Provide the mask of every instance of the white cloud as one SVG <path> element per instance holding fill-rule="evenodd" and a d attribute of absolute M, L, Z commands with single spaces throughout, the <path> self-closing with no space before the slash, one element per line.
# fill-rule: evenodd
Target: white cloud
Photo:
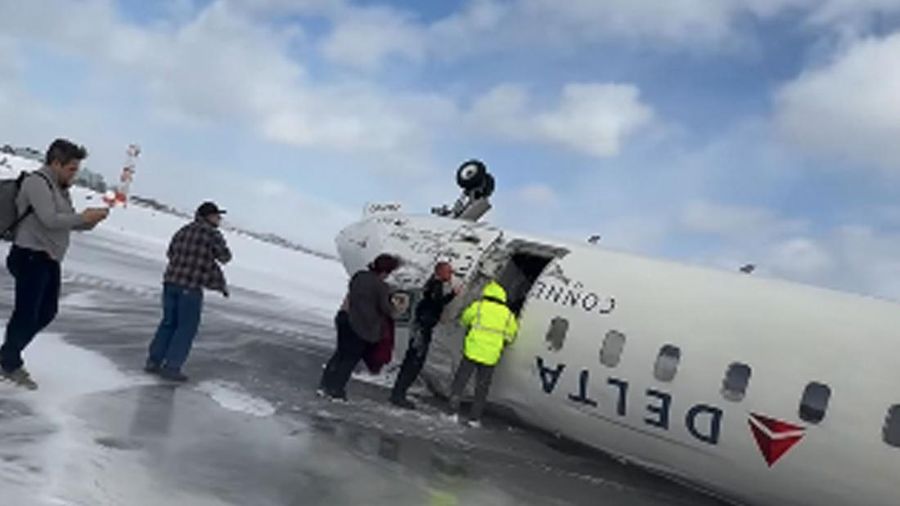
<path fill-rule="evenodd" d="M 499 134 L 510 137 L 521 136 L 524 129 L 528 135 L 528 130 L 533 130 L 533 126 L 524 125 L 521 123 L 522 117 L 528 112 L 530 97 L 528 93 L 521 85 L 503 84 L 495 87 L 479 98 L 474 104 L 471 112 L 472 120 L 476 127 L 493 131 Z"/>
<path fill-rule="evenodd" d="M 794 238 L 778 243 L 771 247 L 768 255 L 766 268 L 776 274 L 792 279 L 805 281 L 818 282 L 826 281 L 835 262 L 830 253 L 818 242 L 809 238 Z"/>
<path fill-rule="evenodd" d="M 234 6 L 254 12 L 270 14 L 301 14 L 324 13 L 339 13 L 348 8 L 347 0 L 235 0 Z"/>
<path fill-rule="evenodd" d="M 637 2 L 630 0 L 610 0 L 599 2 L 592 0 L 570 0 L 563 2 L 552 0 L 520 0 L 519 5 L 520 16 L 536 21 L 543 20 L 555 34 L 587 40 L 612 36 L 670 41 L 696 41 L 720 39 L 725 36 L 729 28 L 732 3 L 718 0 L 687 0 L 676 2 L 665 0 L 645 0 Z"/>
<path fill-rule="evenodd" d="M 8 37 L 0 36 L 0 82 L 16 82 L 19 74 L 22 68 L 22 62 L 17 49 L 15 42 Z"/>
<path fill-rule="evenodd" d="M 525 205 L 534 207 L 543 208 L 555 206 L 559 203 L 559 197 L 557 193 L 553 188 L 546 184 L 535 183 L 520 188 L 515 192 L 518 199 L 522 201 Z"/>
<path fill-rule="evenodd" d="M 474 53 L 532 50 L 553 52 L 577 50 L 591 44 L 615 41 L 666 51 L 714 52 L 747 49 L 755 39 L 747 21 L 768 21 L 778 16 L 797 14 L 802 21 L 798 29 L 821 34 L 868 33 L 879 15 L 900 14 L 900 3 L 895 0 L 682 0 L 677 2 L 666 0 L 509 0 L 474 0 L 460 11 L 429 26 L 429 50 L 436 55 L 456 56 Z"/>
<path fill-rule="evenodd" d="M 510 3 L 501 3 L 494 0 L 472 0 L 460 11 L 434 23 L 428 27 L 428 44 L 431 51 L 439 55 L 459 55 L 483 51 L 487 48 L 492 48 L 503 41 L 498 39 L 501 29 L 501 24 L 512 16 L 514 4 Z"/>
<path fill-rule="evenodd" d="M 596 234 L 601 235 L 599 245 L 619 250 L 645 254 L 659 250 L 662 244 L 670 232 L 669 221 L 667 217 L 662 215 L 648 215 L 619 216 L 611 220 L 602 222 L 597 224 L 599 230 L 585 236 Z"/>
<path fill-rule="evenodd" d="M 876 231 L 871 226 L 857 225 L 843 225 L 828 231 L 817 237 L 805 236 L 770 244 L 765 254 L 762 267 L 767 274 L 794 280 L 866 295 L 872 295 L 900 301 L 900 261 L 896 254 L 900 245 L 900 235 Z"/>
<path fill-rule="evenodd" d="M 328 51 L 339 61 L 366 70 L 374 70 L 391 55 L 419 61 L 424 51 L 432 55 L 454 56 L 498 50 L 520 50 L 525 47 L 547 50 L 568 50 L 597 42 L 616 40 L 667 50 L 719 51 L 741 46 L 741 38 L 746 36 L 746 18 L 765 20 L 788 13 L 800 14 L 805 29 L 823 29 L 827 31 L 845 31 L 850 27 L 867 27 L 878 15 L 900 13 L 900 3 L 895 0 L 681 0 L 677 2 L 666 0 L 469 0 L 456 12 L 433 23 L 417 22 L 407 13 L 397 9 L 360 7 L 347 0 L 242 0 L 234 4 L 258 12 L 325 16 L 335 25 Z M 372 16 L 371 11 L 380 11 L 379 15 Z"/>
<path fill-rule="evenodd" d="M 877 230 L 873 227 L 866 225 L 840 226 L 828 238 L 832 248 L 837 252 L 839 263 L 835 269 L 842 282 L 857 292 L 876 295 L 900 301 L 900 258 L 896 255 L 900 247 L 900 235 Z"/>
<path fill-rule="evenodd" d="M 811 152 L 825 156 L 839 156 L 852 162 L 867 164 L 900 174 L 900 93 L 900 32 L 883 39 L 865 39 L 858 42 L 826 66 L 807 71 L 778 92 L 776 122 L 786 138 Z"/>
<path fill-rule="evenodd" d="M 434 94 L 392 93 L 373 84 L 357 80 L 320 85 L 312 81 L 305 70 L 290 54 L 290 45 L 296 34 L 295 29 L 277 29 L 258 21 L 246 12 L 247 6 L 235 7 L 232 2 L 220 0 L 207 6 L 185 25 L 136 27 L 119 20 L 112 5 L 102 0 L 87 1 L 77 10 L 58 0 L 38 0 L 20 5 L 0 4 L 0 29 L 51 46 L 62 52 L 72 53 L 105 71 L 107 76 L 128 77 L 141 84 L 155 106 L 154 116 L 179 120 L 181 124 L 214 126 L 224 124 L 247 128 L 259 138 L 298 147 L 323 149 L 341 153 L 377 153 L 391 159 L 382 168 L 408 163 L 401 170 L 408 172 L 423 164 L 435 125 L 456 112 L 452 102 Z M 60 25 L 60 30 L 43 30 L 45 24 Z M 404 157 L 392 156 L 402 150 Z M 256 7 L 276 8 L 273 4 Z"/>
<path fill-rule="evenodd" d="M 0 35 L 0 120 L 5 116 L 1 111 L 8 111 L 12 109 L 13 105 L 17 101 L 14 95 L 18 93 L 18 81 L 21 70 L 21 61 L 13 41 Z"/>
<path fill-rule="evenodd" d="M 879 15 L 900 12 L 900 4 L 893 0 L 742 0 L 734 3 L 734 7 L 737 12 L 745 11 L 762 18 L 766 18 L 789 12 L 798 12 L 805 18 L 807 25 L 832 27 L 841 30 L 851 26 L 864 24 Z"/>
<path fill-rule="evenodd" d="M 900 247 L 900 234 L 887 232 L 868 225 L 850 225 L 837 226 L 817 233 L 810 230 L 790 232 L 786 229 L 761 234 L 753 241 L 746 241 L 738 237 L 725 236 L 705 254 L 693 257 L 697 263 L 732 271 L 749 262 L 757 267 L 754 275 L 777 278 L 849 292 L 880 297 L 900 301 L 900 261 L 896 254 Z M 773 220 L 777 223 L 792 223 L 794 220 L 771 214 L 764 221 Z"/>
<path fill-rule="evenodd" d="M 332 62 L 369 71 L 378 70 L 387 59 L 394 57 L 416 62 L 422 61 L 426 55 L 425 32 L 423 28 L 407 19 L 405 14 L 388 9 L 376 8 L 377 9 L 354 10 L 344 16 L 322 43 L 322 53 Z"/>
<path fill-rule="evenodd" d="M 634 85 L 598 83 L 576 83 L 565 85 L 556 108 L 540 111 L 523 88 L 512 85 L 497 86 L 475 102 L 469 118 L 478 127 L 517 140 L 535 140 L 557 145 L 596 157 L 608 157 L 618 154 L 623 143 L 639 129 L 651 123 L 654 117 L 653 109 L 640 100 L 639 91 Z"/>
<path fill-rule="evenodd" d="M 288 193 L 289 188 L 284 182 L 266 179 L 259 182 L 257 188 L 258 193 L 263 197 L 267 198 L 272 197 L 276 197 Z"/>
<path fill-rule="evenodd" d="M 624 41 L 665 50 L 691 48 L 705 51 L 721 49 L 721 44 L 711 45 L 732 37 L 735 3 L 716 0 L 685 0 L 677 2 L 662 0 L 600 0 L 512 0 L 475 0 L 460 11 L 429 26 L 429 47 L 435 54 L 453 57 L 474 53 L 520 51 L 524 48 L 545 52 L 568 51 L 599 42 Z"/>
<path fill-rule="evenodd" d="M 271 232 L 290 238 L 302 241 L 304 245 L 322 251 L 331 253 L 335 250 L 334 239 L 341 228 L 359 219 L 360 214 L 335 203 L 296 190 L 283 182 L 267 181 L 258 186 L 256 193 L 245 189 L 254 187 L 254 181 L 241 176 L 230 176 L 225 180 L 206 189 L 231 200 L 227 204 L 229 219 L 236 223 L 247 225 L 264 232 Z"/>
<path fill-rule="evenodd" d="M 868 22 L 874 17 L 880 14 L 890 14 L 900 12 L 900 4 L 894 0 L 835 0 L 815 1 L 809 0 L 805 3 L 812 5 L 811 21 L 820 24 L 851 23 L 856 24 Z M 799 3 L 799 0 L 782 0 L 787 3 Z"/>
<path fill-rule="evenodd" d="M 575 149 L 600 157 L 617 155 L 624 140 L 640 128 L 647 125 L 654 117 L 652 108 L 641 102 L 638 89 L 632 85 L 608 84 L 570 84 L 565 86 L 558 109 L 540 114 L 535 118 L 540 133 L 548 139 Z"/>
<path fill-rule="evenodd" d="M 780 237 L 802 231 L 807 227 L 803 221 L 783 218 L 771 210 L 759 207 L 729 205 L 696 200 L 690 202 L 685 206 L 680 218 L 680 222 L 683 228 L 690 232 L 715 235 L 732 240 L 756 242 L 764 238 Z"/>

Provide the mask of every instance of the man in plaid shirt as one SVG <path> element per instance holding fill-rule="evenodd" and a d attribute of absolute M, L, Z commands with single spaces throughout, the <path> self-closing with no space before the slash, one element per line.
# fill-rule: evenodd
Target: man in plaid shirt
<path fill-rule="evenodd" d="M 222 234 L 218 229 L 224 211 L 211 202 L 205 202 L 197 209 L 194 221 L 180 229 L 172 238 L 167 253 L 169 263 L 164 275 L 163 306 L 163 318 L 151 344 L 145 370 L 149 373 L 158 374 L 165 379 L 182 382 L 188 379 L 180 370 L 187 359 L 194 339 L 199 328 L 204 288 L 221 292 L 228 298 L 227 283 L 218 262 L 225 263 L 231 261 L 231 253 Z"/>

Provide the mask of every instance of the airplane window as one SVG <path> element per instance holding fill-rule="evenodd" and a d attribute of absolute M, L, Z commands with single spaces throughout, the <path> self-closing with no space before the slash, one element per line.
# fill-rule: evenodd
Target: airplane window
<path fill-rule="evenodd" d="M 895 405 L 890 408 L 887 416 L 883 430 L 883 437 L 885 442 L 889 445 L 896 447 L 900 447 L 900 405 Z"/>
<path fill-rule="evenodd" d="M 744 398 L 746 391 L 752 372 L 750 366 L 742 363 L 732 363 L 729 367 L 724 378 L 721 391 L 724 398 L 731 401 L 738 402 Z"/>
<path fill-rule="evenodd" d="M 608 367 L 615 367 L 619 364 L 624 347 L 626 338 L 625 334 L 615 330 L 610 330 L 606 335 L 600 353 L 600 363 Z"/>
<path fill-rule="evenodd" d="M 569 329 L 569 323 L 567 319 L 559 317 L 554 317 L 551 322 L 545 338 L 548 346 L 548 349 L 554 351 L 558 351 L 562 349 Z"/>
<path fill-rule="evenodd" d="M 828 406 L 831 394 L 830 388 L 826 385 L 816 382 L 809 383 L 804 392 L 799 411 L 800 417 L 805 421 L 812 423 L 819 423 L 824 419 Z"/>
<path fill-rule="evenodd" d="M 661 348 L 660 352 L 657 359 L 654 370 L 654 375 L 657 380 L 665 382 L 669 382 L 673 380 L 677 372 L 678 365 L 680 360 L 680 349 L 675 346 L 667 344 Z"/>

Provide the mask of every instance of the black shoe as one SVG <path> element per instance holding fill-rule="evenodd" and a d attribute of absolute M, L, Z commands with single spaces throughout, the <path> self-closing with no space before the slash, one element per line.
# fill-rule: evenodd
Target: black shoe
<path fill-rule="evenodd" d="M 395 406 L 399 407 L 403 409 L 412 410 L 416 410 L 416 404 L 404 397 L 403 398 L 395 397 L 391 397 L 390 402 Z"/>
<path fill-rule="evenodd" d="M 189 378 L 185 375 L 179 371 L 163 368 L 158 373 L 161 378 L 170 381 L 182 383 L 187 382 Z"/>
<path fill-rule="evenodd" d="M 145 365 L 144 370 L 146 373 L 151 374 L 159 374 L 161 370 L 161 366 L 160 365 L 150 361 L 148 361 Z"/>

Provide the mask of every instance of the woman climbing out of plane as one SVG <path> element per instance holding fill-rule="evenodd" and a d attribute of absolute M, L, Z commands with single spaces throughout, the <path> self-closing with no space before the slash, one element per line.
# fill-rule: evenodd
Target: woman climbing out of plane
<path fill-rule="evenodd" d="M 361 359 L 372 352 L 385 335 L 384 325 L 393 325 L 394 310 L 390 298 L 390 289 L 385 280 L 401 264 L 397 257 L 382 253 L 369 265 L 367 270 L 362 270 L 353 275 L 349 283 L 348 292 L 342 305 L 335 318 L 337 334 L 337 348 L 323 371 L 317 394 L 339 400 L 346 400 L 346 386 L 354 369 Z"/>
<path fill-rule="evenodd" d="M 494 280 L 485 285 L 481 299 L 474 302 L 463 312 L 460 322 L 469 330 L 465 339 L 463 356 L 455 374 L 451 388 L 450 405 L 451 415 L 459 422 L 460 398 L 473 372 L 476 373 L 475 397 L 467 425 L 480 428 L 480 421 L 489 391 L 495 366 L 499 362 L 504 346 L 513 342 L 518 332 L 518 325 L 515 315 L 507 306 L 507 294 L 504 288 Z"/>

